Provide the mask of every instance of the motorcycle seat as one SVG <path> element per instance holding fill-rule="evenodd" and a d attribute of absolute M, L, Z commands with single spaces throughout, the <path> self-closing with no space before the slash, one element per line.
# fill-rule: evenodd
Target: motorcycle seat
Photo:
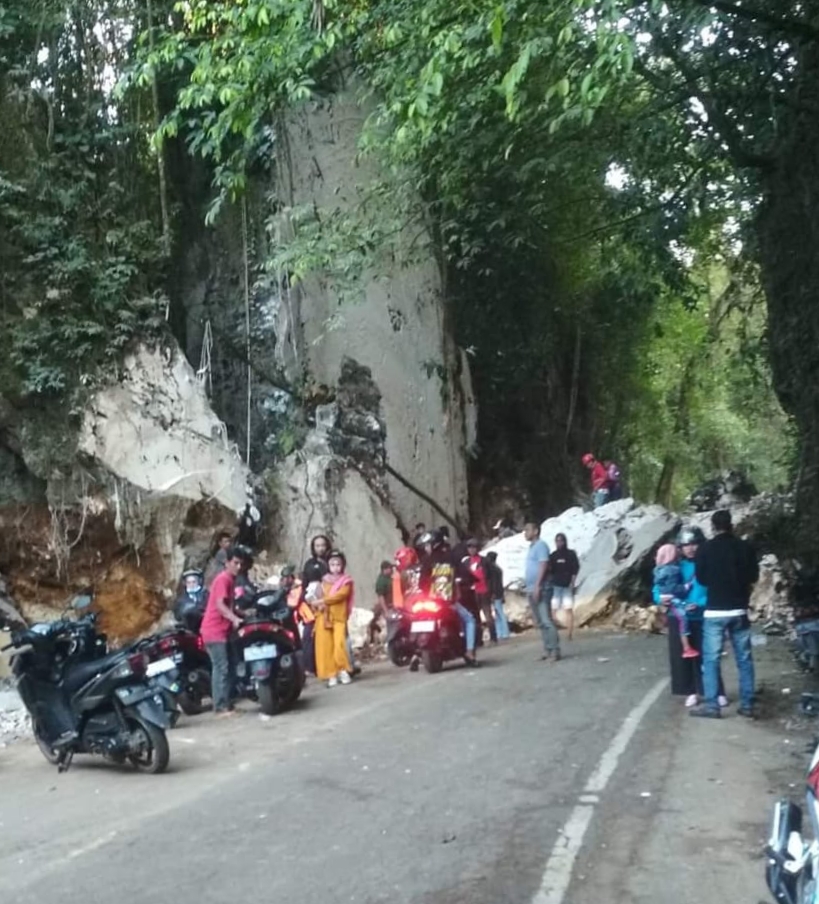
<path fill-rule="evenodd" d="M 69 665 L 64 677 L 65 690 L 72 691 L 79 688 L 98 674 L 125 659 L 123 652 L 119 651 L 94 660 Z"/>

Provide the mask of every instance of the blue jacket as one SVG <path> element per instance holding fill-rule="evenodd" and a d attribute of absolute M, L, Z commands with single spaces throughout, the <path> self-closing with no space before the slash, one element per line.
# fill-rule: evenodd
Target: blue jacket
<path fill-rule="evenodd" d="M 696 568 L 694 561 L 683 558 L 679 563 L 683 582 L 692 585 L 685 599 L 685 603 L 697 605 L 698 610 L 687 613 L 688 619 L 701 619 L 707 603 L 707 589 L 697 581 L 695 572 Z M 653 602 L 658 605 L 660 594 L 656 583 L 652 591 Z"/>

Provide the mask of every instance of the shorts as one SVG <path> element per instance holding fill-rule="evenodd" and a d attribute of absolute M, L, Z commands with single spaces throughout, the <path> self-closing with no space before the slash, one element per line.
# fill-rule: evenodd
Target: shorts
<path fill-rule="evenodd" d="M 569 610 L 573 609 L 574 597 L 571 587 L 553 586 L 552 599 L 552 608 L 557 609 L 564 609 Z"/>

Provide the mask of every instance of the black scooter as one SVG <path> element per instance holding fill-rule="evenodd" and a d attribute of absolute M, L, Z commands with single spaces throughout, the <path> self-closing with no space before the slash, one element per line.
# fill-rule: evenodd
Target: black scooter
<path fill-rule="evenodd" d="M 387 628 L 386 646 L 388 655 L 391 662 L 398 667 L 404 667 L 409 664 L 415 651 L 416 645 L 411 632 L 412 618 L 411 612 L 405 608 L 393 608 L 388 611 L 386 616 Z"/>
<path fill-rule="evenodd" d="M 147 657 L 140 653 L 127 650 L 99 656 L 100 637 L 95 630 L 96 615 L 88 614 L 75 621 L 61 620 L 11 632 L 11 643 L 4 648 L 17 650 L 12 659 L 12 669 L 21 698 L 31 716 L 34 735 L 40 750 L 48 761 L 63 771 L 68 769 L 75 753 L 99 754 L 117 763 L 130 762 L 137 770 L 152 774 L 163 772 L 167 767 L 170 755 L 165 731 L 170 725 L 163 698 L 146 680 Z"/>

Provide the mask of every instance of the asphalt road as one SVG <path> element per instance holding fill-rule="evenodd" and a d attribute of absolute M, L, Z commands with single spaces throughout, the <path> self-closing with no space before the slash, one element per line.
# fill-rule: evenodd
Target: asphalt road
<path fill-rule="evenodd" d="M 588 904 L 614 900 L 586 878 L 625 824 L 631 832 L 646 832 L 653 817 L 641 785 L 650 774 L 655 788 L 672 778 L 668 767 L 684 713 L 667 698 L 665 644 L 657 639 L 592 634 L 569 646 L 561 664 L 540 663 L 536 641 L 528 637 L 485 652 L 481 669 L 452 666 L 440 675 L 412 674 L 385 664 L 372 667 L 352 687 L 327 690 L 313 683 L 296 711 L 265 721 L 251 711 L 226 722 L 207 716 L 185 720 L 170 734 L 172 763 L 165 776 L 145 776 L 79 756 L 68 774 L 58 775 L 29 743 L 0 750 L 0 894 L 16 904 L 94 904 L 151 900 L 188 904 L 263 899 L 308 904 L 400 902 L 435 904 L 518 902 Z M 621 873 L 635 869 L 633 853 L 607 863 L 606 887 L 629 884 Z"/>

